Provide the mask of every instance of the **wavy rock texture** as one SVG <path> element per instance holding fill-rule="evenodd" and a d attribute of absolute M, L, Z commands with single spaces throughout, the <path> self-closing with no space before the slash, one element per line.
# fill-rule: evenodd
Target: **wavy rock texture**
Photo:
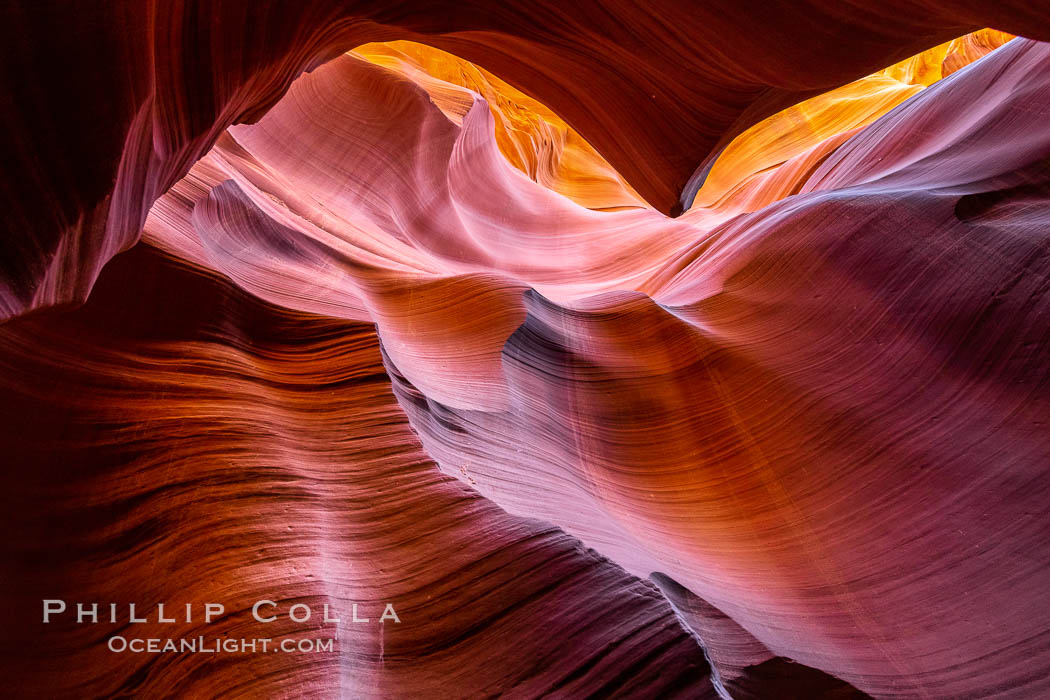
<path fill-rule="evenodd" d="M 548 524 L 509 515 L 432 467 L 394 400 L 372 326 L 276 309 L 140 246 L 106 268 L 86 306 L 75 311 L 13 322 L 5 326 L 0 348 L 3 445 L 22 473 L 19 489 L 3 493 L 4 559 L 17 564 L 19 577 L 3 579 L 4 598 L 10 609 L 3 640 L 7 690 L 20 697 L 260 697 L 484 697 L 504 692 L 519 697 L 652 692 L 670 697 L 715 697 L 702 651 L 655 590 Z M 339 654 L 239 654 L 219 662 L 204 654 L 114 654 L 105 647 L 111 626 L 39 624 L 41 595 L 68 600 L 168 603 L 169 614 L 187 602 L 224 601 L 227 615 L 212 623 L 123 625 L 123 633 L 142 637 L 263 636 L 292 639 L 338 634 Z M 287 607 L 295 602 L 346 611 L 354 601 L 374 621 L 390 601 L 403 623 L 355 624 L 294 624 L 285 616 L 265 626 L 251 622 L 250 607 L 263 598 Z"/>
<path fill-rule="evenodd" d="M 165 26 L 171 33 L 130 32 L 90 65 L 127 61 L 123 101 L 52 119 L 57 141 L 32 155 L 46 128 L 22 123 L 51 98 L 23 85 L 12 119 L 17 157 L 35 164 L 10 195 L 12 220 L 28 223 L 6 266 L 8 323 L 0 331 L 4 445 L 21 472 L 5 493 L 6 555 L 20 574 L 2 585 L 22 616 L 5 633 L 5 658 L 18 665 L 15 688 L 27 695 L 165 694 L 446 696 L 921 697 L 1036 697 L 1050 693 L 1050 559 L 1046 483 L 1050 461 L 1050 214 L 1050 45 L 984 30 L 883 67 L 982 24 L 1038 38 L 1048 25 L 1036 5 L 772 6 L 727 6 L 471 7 L 431 17 L 399 7 L 351 13 L 314 6 L 300 16 L 257 8 L 247 24 L 234 4 L 206 13 L 135 6 L 99 27 Z M 412 624 L 347 629 L 333 657 L 250 656 L 215 665 L 178 657 L 113 661 L 92 628 L 26 638 L 44 588 L 53 597 L 168 599 L 395 601 Z M 77 177 L 39 164 L 109 116 L 116 132 L 77 144 Z M 87 305 L 34 314 L 25 311 L 83 297 L 102 270 Z M 101 267 L 145 225 L 144 244 Z M 54 203 L 52 219 L 28 216 L 40 200 Z M 12 24 L 31 31 L 36 15 L 27 10 Z M 695 196 L 695 206 L 677 219 L 665 215 Z M 208 631 L 239 632 L 232 617 Z M 151 64 L 129 61 L 145 45 Z"/>
<path fill-rule="evenodd" d="M 32 309 L 84 299 L 104 262 L 136 241 L 152 203 L 186 173 L 231 124 L 255 120 L 274 104 L 298 74 L 363 43 L 408 38 L 436 46 L 487 68 L 541 101 L 575 127 L 645 200 L 662 212 L 678 212 L 694 191 L 686 185 L 705 160 L 751 124 L 805 97 L 854 80 L 935 44 L 984 26 L 1050 41 L 1050 15 L 1042 5 L 1021 0 L 987 3 L 974 0 L 890 0 L 873 9 L 863 3 L 808 0 L 793 3 L 723 0 L 698 6 L 676 0 L 579 6 L 554 0 L 500 3 L 470 0 L 442 8 L 384 1 L 287 3 L 224 0 L 196 3 L 120 0 L 69 9 L 47 2 L 4 6 L 1 25 L 8 58 L 0 71 L 8 103 L 1 159 L 13 174 L 0 200 L 9 225 L 7 253 L 0 266 L 0 319 Z"/>

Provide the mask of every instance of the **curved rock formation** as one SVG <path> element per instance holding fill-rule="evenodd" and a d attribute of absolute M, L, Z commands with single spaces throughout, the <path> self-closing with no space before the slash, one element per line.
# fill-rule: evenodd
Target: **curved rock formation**
<path fill-rule="evenodd" d="M 1050 45 L 986 30 L 938 44 L 983 24 L 1041 39 L 1047 25 L 1037 6 L 942 3 L 859 6 L 731 3 L 692 6 L 467 5 L 446 13 L 416 13 L 403 6 L 262 8 L 110 5 L 94 28 L 123 35 L 88 61 L 86 39 L 68 29 L 67 71 L 121 65 L 120 77 L 83 82 L 84 113 L 49 111 L 53 93 L 16 79 L 12 164 L 26 174 L 7 191 L 11 223 L 22 228 L 5 263 L 0 355 L 0 428 L 12 467 L 4 497 L 5 555 L 19 573 L 2 584 L 16 621 L 5 630 L 4 657 L 18 666 L 13 687 L 24 695 L 290 694 L 413 697 L 1036 697 L 1050 692 L 1050 557 L 1046 481 L 1050 467 L 1050 134 Z M 341 648 L 327 656 L 248 654 L 210 663 L 198 656 L 114 656 L 94 625 L 38 627 L 40 598 L 126 603 L 226 601 L 228 616 L 182 625 L 180 634 L 244 635 L 252 601 L 379 610 L 393 601 L 403 624 L 273 622 L 274 638 L 336 633 Z M 30 41 L 44 11 L 10 11 L 20 61 L 45 49 Z M 140 634 L 166 634 L 158 621 Z"/>
<path fill-rule="evenodd" d="M 393 399 L 372 326 L 276 309 L 216 280 L 203 277 L 142 246 L 108 265 L 86 306 L 76 311 L 10 322 L 0 340 L 2 434 L 8 457 L 21 473 L 17 490 L 4 490 L 4 559 L 18 564 L 18 577 L 4 579 L 6 688 L 19 697 L 213 696 L 479 697 L 511 690 L 521 698 L 555 693 L 577 696 L 643 688 L 670 697 L 714 697 L 703 654 L 656 591 L 551 526 L 508 514 L 432 468 Z M 113 628 L 85 623 L 40 625 L 40 598 L 97 602 L 146 607 L 164 602 L 180 624 L 121 625 L 119 632 L 144 638 L 250 636 L 294 639 L 336 636 L 337 654 L 240 654 L 220 664 L 203 654 L 116 654 L 105 643 Z M 273 600 L 279 613 L 300 602 L 315 611 L 308 624 L 296 624 L 285 615 L 253 632 L 249 608 L 258 600 Z M 223 600 L 227 614 L 212 623 L 181 624 L 183 605 Z M 389 602 L 403 622 L 375 624 Z M 353 604 L 372 622 L 350 622 Z M 339 624 L 318 620 L 329 604 Z"/>
<path fill-rule="evenodd" d="M 664 212 L 680 211 L 683 188 L 704 160 L 746 127 L 807 95 L 841 85 L 940 42 L 985 25 L 1047 41 L 1050 22 L 1045 7 L 1019 0 L 989 4 L 974 0 L 888 1 L 874 11 L 861 4 L 807 0 L 802 3 L 724 0 L 699 7 L 674 0 L 578 7 L 556 1 L 497 3 L 473 0 L 438 9 L 386 2 L 251 3 L 219 0 L 198 4 L 121 0 L 65 12 L 46 2 L 6 6 L 1 17 L 6 51 L 1 83 L 8 98 L 2 159 L 13 174 L 0 201 L 9 221 L 9 245 L 0 270 L 0 319 L 39 307 L 84 299 L 104 262 L 136 241 L 150 206 L 206 152 L 229 124 L 256 120 L 280 98 L 296 76 L 362 43 L 400 39 L 420 40 L 484 66 L 547 105 L 581 133 L 649 203 Z"/>

